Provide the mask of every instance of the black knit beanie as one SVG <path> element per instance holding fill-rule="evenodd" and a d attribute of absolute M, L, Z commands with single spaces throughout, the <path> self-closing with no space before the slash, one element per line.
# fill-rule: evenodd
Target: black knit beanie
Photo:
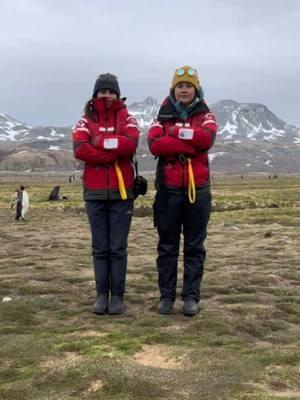
<path fill-rule="evenodd" d="M 103 89 L 108 89 L 113 91 L 118 95 L 116 96 L 120 97 L 120 90 L 117 78 L 116 76 L 109 73 L 105 73 L 107 74 L 101 74 L 97 79 L 94 86 L 93 93 L 93 97 L 94 99 L 97 95 L 98 91 L 102 90 Z"/>

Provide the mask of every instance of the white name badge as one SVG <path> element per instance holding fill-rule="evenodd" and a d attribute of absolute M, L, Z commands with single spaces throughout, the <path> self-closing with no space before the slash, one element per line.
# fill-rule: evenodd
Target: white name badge
<path fill-rule="evenodd" d="M 104 149 L 117 149 L 118 147 L 118 138 L 108 138 L 104 139 L 103 146 L 104 144 Z"/>
<path fill-rule="evenodd" d="M 179 135 L 178 135 L 180 139 L 190 140 L 193 139 L 194 130 L 192 129 L 185 128 L 181 128 L 179 131 Z"/>

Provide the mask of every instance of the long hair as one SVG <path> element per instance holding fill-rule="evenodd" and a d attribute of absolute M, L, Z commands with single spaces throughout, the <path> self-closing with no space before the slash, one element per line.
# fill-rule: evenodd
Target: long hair
<path fill-rule="evenodd" d="M 88 100 L 84 107 L 84 113 L 88 118 L 94 122 L 97 122 L 97 115 L 93 106 L 93 98 L 92 98 Z"/>

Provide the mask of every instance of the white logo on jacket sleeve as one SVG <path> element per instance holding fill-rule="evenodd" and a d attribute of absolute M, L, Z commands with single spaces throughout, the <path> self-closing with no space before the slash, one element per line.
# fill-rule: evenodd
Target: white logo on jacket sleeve
<path fill-rule="evenodd" d="M 162 124 L 155 118 L 154 118 L 151 123 L 151 128 L 156 126 L 162 128 L 163 128 Z"/>
<path fill-rule="evenodd" d="M 206 125 L 213 124 L 216 128 L 217 126 L 217 125 L 214 114 L 210 113 L 206 113 L 208 114 L 205 114 L 202 125 L 203 128 Z"/>
<path fill-rule="evenodd" d="M 85 118 L 81 118 L 73 128 L 74 131 L 81 131 L 88 132 L 89 134 L 89 130 L 87 124 L 87 120 Z"/>
<path fill-rule="evenodd" d="M 126 128 L 131 127 L 137 128 L 139 127 L 138 124 L 137 120 L 134 117 L 130 116 L 129 116 L 126 121 Z"/>

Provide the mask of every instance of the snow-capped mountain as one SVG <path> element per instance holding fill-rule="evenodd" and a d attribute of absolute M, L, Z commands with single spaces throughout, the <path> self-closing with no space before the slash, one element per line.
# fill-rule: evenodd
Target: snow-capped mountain
<path fill-rule="evenodd" d="M 128 106 L 129 111 L 137 120 L 139 124 L 141 134 L 139 142 L 138 154 L 144 156 L 144 164 L 147 160 L 149 163 L 149 168 L 153 168 L 153 162 L 149 153 L 148 145 L 147 140 L 147 133 L 153 120 L 156 116 L 160 107 L 160 105 L 157 100 L 151 97 L 147 97 L 143 102 L 137 102 L 132 104 Z"/>
<path fill-rule="evenodd" d="M 216 142 L 209 155 L 212 171 L 219 172 L 243 173 L 250 172 L 300 172 L 300 129 L 281 120 L 264 105 L 256 103 L 239 103 L 233 100 L 223 100 L 209 107 L 215 113 L 219 127 Z M 77 164 L 72 155 L 71 127 L 32 127 L 16 120 L 6 114 L 0 113 L 0 170 L 51 169 L 75 169 Z M 160 106 L 157 100 L 147 97 L 144 101 L 131 104 L 128 108 L 138 121 L 141 129 L 141 136 L 138 150 L 139 166 L 140 170 L 154 170 L 156 162 L 149 152 L 147 142 L 147 131 Z"/>
<path fill-rule="evenodd" d="M 0 112 L 0 141 L 2 146 L 9 143 L 17 145 L 21 143 L 39 148 L 51 148 L 58 149 L 58 143 L 62 145 L 65 149 L 67 142 L 69 145 L 70 139 L 70 127 L 61 127 L 57 128 L 53 127 L 31 127 L 20 122 L 8 115 Z M 38 145 L 39 142 L 42 143 L 44 142 L 44 146 Z"/>
<path fill-rule="evenodd" d="M 143 102 L 137 102 L 132 104 L 127 108 L 129 108 L 129 112 L 138 120 L 140 128 L 142 132 L 140 133 L 144 134 L 148 130 L 153 119 L 157 114 L 160 106 L 158 102 L 158 101 L 151 97 L 147 97 Z"/>
<path fill-rule="evenodd" d="M 216 143 L 210 153 L 210 157 L 212 164 L 212 168 L 217 171 L 224 170 L 228 172 L 235 172 L 239 173 L 252 172 L 280 172 L 300 172 L 300 129 L 287 123 L 280 119 L 264 105 L 256 103 L 241 103 L 231 100 L 223 100 L 212 105 L 211 109 L 215 114 L 217 118 L 219 128 Z"/>
<path fill-rule="evenodd" d="M 72 154 L 70 136 L 71 128 L 39 127 L 32 127 L 18 121 L 7 114 L 0 113 L 0 170 L 70 170 L 75 169 L 77 164 Z"/>
<path fill-rule="evenodd" d="M 148 96 L 144 101 L 132 103 L 129 107 L 130 112 L 134 115 L 139 118 L 144 117 L 148 120 L 150 115 L 153 118 L 157 113 L 159 109 L 160 105 L 158 101 L 152 97 Z"/>
<path fill-rule="evenodd" d="M 300 144 L 299 128 L 289 125 L 280 119 L 265 106 L 261 104 L 253 103 L 238 103 L 232 100 L 223 100 L 211 106 L 212 111 L 216 114 L 219 126 L 219 134 L 221 134 L 224 140 L 233 141 L 238 144 L 238 140 L 244 139 L 243 140 L 277 142 L 282 138 L 286 144 L 286 142 L 293 144 Z"/>
<path fill-rule="evenodd" d="M 16 141 L 20 139 L 20 137 L 24 137 L 29 134 L 29 133 L 32 128 L 32 127 L 24 124 L 18 121 L 6 114 L 2 113 L 0 113 L 0 141 Z"/>

